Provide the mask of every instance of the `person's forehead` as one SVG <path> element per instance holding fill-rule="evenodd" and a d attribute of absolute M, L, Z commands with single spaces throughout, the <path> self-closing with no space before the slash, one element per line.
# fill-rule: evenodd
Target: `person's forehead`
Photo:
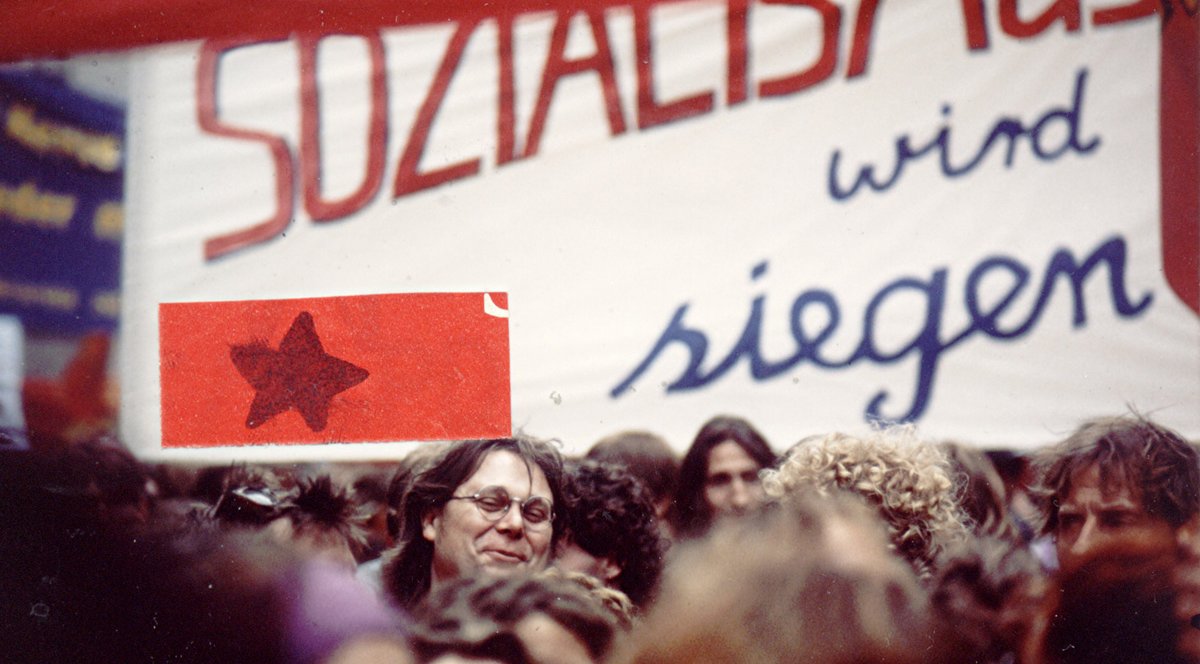
<path fill-rule="evenodd" d="M 518 455 L 508 450 L 492 450 L 485 455 L 476 471 L 461 484 L 459 492 L 472 493 L 488 486 L 501 486 L 515 496 L 530 494 L 550 497 L 550 489 L 545 475 L 538 465 L 527 461 Z"/>
<path fill-rule="evenodd" d="M 1104 482 L 1098 465 L 1093 464 L 1072 474 L 1069 490 L 1063 504 L 1064 509 L 1079 507 L 1086 503 L 1103 508 L 1121 508 L 1142 509 L 1140 497 L 1128 484 L 1123 477 L 1115 475 L 1109 478 L 1109 482 Z"/>
<path fill-rule="evenodd" d="M 716 472 L 739 472 L 743 470 L 758 469 L 759 465 L 748 455 L 744 449 L 734 441 L 729 440 L 718 444 L 710 450 L 708 460 L 708 471 L 710 475 Z"/>

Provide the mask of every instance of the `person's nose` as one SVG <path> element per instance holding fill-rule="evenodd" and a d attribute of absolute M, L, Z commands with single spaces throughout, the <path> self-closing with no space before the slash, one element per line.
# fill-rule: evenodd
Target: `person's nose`
<path fill-rule="evenodd" d="M 496 522 L 495 527 L 497 531 L 517 537 L 522 534 L 524 526 L 524 518 L 520 506 L 514 502 L 505 513 L 500 520 Z"/>
<path fill-rule="evenodd" d="M 731 487 L 731 504 L 735 509 L 740 511 L 746 509 L 750 504 L 750 487 L 739 477 L 735 477 L 732 482 Z"/>
<path fill-rule="evenodd" d="M 1072 543 L 1070 549 L 1071 553 L 1077 558 L 1083 556 L 1088 553 L 1096 546 L 1099 535 L 1098 529 L 1098 525 L 1094 516 L 1088 515 L 1085 519 L 1081 527 L 1078 535 Z"/>

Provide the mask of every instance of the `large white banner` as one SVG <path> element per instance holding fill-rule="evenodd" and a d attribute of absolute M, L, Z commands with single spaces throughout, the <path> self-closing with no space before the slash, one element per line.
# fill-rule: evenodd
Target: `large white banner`
<path fill-rule="evenodd" d="M 1024 448 L 1061 438 L 1086 418 L 1136 409 L 1194 438 L 1200 436 L 1200 317 L 1167 280 L 1160 162 L 1164 17 L 1155 2 L 951 2 L 947 0 L 746 2 L 731 0 L 589 8 L 261 43 L 195 43 L 150 49 L 135 55 L 130 127 L 121 349 L 122 435 L 141 455 L 179 459 L 363 458 L 396 455 L 408 447 L 381 443 L 162 450 L 159 304 L 403 293 L 507 293 L 512 427 L 583 451 L 603 435 L 630 428 L 655 430 L 683 450 L 704 421 L 719 412 L 745 416 L 780 450 L 809 433 L 862 429 L 872 421 L 914 420 L 926 436 Z M 352 388 L 329 402 L 333 420 Z"/>

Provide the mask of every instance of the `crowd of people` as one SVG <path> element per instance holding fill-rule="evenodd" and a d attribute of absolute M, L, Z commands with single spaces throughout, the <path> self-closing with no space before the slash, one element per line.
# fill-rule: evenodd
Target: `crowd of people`
<path fill-rule="evenodd" d="M 204 467 L 140 462 L 111 437 L 0 455 L 0 660 L 16 662 L 438 662 L 562 663 L 738 662 L 1039 664 L 1200 662 L 1200 446 L 1139 414 L 1087 421 L 1062 442 L 1025 454 L 922 439 L 911 426 L 881 428 L 864 435 L 834 433 L 804 437 L 779 454 L 746 419 L 722 415 L 705 423 L 681 459 L 661 437 L 643 430 L 614 433 L 577 457 L 562 454 L 559 444 L 523 437 L 425 444 L 395 463 Z"/>

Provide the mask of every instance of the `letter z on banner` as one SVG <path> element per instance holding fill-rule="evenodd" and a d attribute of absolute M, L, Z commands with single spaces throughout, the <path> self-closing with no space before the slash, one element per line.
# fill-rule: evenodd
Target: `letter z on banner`
<path fill-rule="evenodd" d="M 162 303 L 159 307 L 163 447 L 187 447 L 474 438 L 508 435 L 511 430 L 507 297 L 497 293 L 439 293 L 219 302 Z"/>

